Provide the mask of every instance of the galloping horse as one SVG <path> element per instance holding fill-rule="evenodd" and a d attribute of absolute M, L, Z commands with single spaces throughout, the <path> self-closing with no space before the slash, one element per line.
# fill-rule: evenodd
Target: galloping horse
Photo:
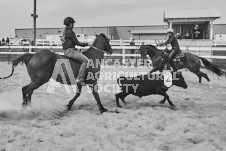
<path fill-rule="evenodd" d="M 199 83 L 201 83 L 201 78 L 204 77 L 209 83 L 210 81 L 208 75 L 200 71 L 201 64 L 200 60 L 202 61 L 205 67 L 213 72 L 219 76 L 222 76 L 224 72 L 211 63 L 207 60 L 203 58 L 190 53 L 185 53 L 183 58 L 179 59 L 181 60 L 179 61 L 174 62 L 178 70 L 179 69 L 186 68 L 191 72 L 192 72 L 198 76 L 199 78 Z M 149 72 L 161 71 L 162 73 L 165 64 L 166 62 L 166 58 L 163 51 L 156 48 L 155 46 L 151 45 L 141 45 L 140 50 L 139 48 L 142 57 L 144 57 L 148 54 L 152 62 L 154 68 Z"/>
<path fill-rule="evenodd" d="M 33 54 L 27 53 L 12 61 L 12 73 L 8 77 L 0 78 L 3 79 L 8 78 L 13 75 L 14 68 L 18 63 L 22 62 L 26 64 L 28 73 L 31 79 L 30 83 L 22 88 L 23 100 L 23 106 L 30 105 L 31 101 L 31 97 L 34 90 L 38 88 L 45 83 L 48 82 L 52 75 L 55 74 L 57 75 L 54 80 L 61 83 L 70 85 L 74 85 L 76 81 L 71 81 L 70 74 L 66 69 L 65 64 L 58 64 L 58 59 L 67 59 L 69 62 L 73 73 L 74 79 L 77 77 L 78 73 L 81 63 L 75 60 L 69 58 L 65 56 L 59 55 L 48 50 L 43 50 Z M 86 71 L 86 78 L 88 73 L 92 73 L 94 75 L 99 75 L 100 67 L 100 63 L 104 56 L 104 52 L 112 54 L 112 49 L 109 43 L 109 39 L 103 34 L 99 34 L 96 38 L 91 47 L 86 51 L 83 54 L 89 58 L 93 62 L 94 66 L 91 67 L 89 66 Z M 99 95 L 97 91 L 97 81 L 100 76 L 94 76 L 94 78 L 92 79 L 85 80 L 85 83 L 89 85 L 96 100 L 101 113 L 108 111 L 106 110 L 101 103 Z M 69 111 L 76 100 L 80 95 L 82 87 L 81 85 L 78 85 L 78 90 L 76 93 L 75 97 L 70 100 L 67 107 Z M 61 68 L 63 72 L 65 79 L 57 73 L 52 73 L 57 68 Z"/>

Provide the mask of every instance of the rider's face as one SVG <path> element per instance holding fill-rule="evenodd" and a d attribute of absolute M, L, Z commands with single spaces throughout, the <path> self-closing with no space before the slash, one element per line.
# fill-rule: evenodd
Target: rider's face
<path fill-rule="evenodd" d="M 167 37 L 171 36 L 171 33 L 169 31 L 167 34 Z"/>
<path fill-rule="evenodd" d="M 74 23 L 70 23 L 69 28 L 73 29 L 74 25 Z"/>

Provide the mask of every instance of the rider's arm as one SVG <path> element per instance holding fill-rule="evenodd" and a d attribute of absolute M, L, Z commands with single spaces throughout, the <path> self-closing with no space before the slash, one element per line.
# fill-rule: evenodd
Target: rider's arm
<path fill-rule="evenodd" d="M 159 44 L 157 45 L 161 46 L 165 45 L 170 44 L 175 40 L 174 38 L 176 37 L 172 36 L 170 37 L 168 37 L 170 38 L 166 41 Z"/>
<path fill-rule="evenodd" d="M 74 32 L 69 32 L 69 36 L 73 43 L 78 46 L 81 46 L 84 47 L 89 45 L 87 43 L 83 43 L 79 42 Z"/>
<path fill-rule="evenodd" d="M 157 45 L 159 46 L 161 46 L 165 45 L 165 42 L 162 42 Z"/>
<path fill-rule="evenodd" d="M 165 43 L 165 45 L 170 44 L 176 39 L 174 38 L 176 37 L 173 36 L 169 37 L 169 38 Z"/>

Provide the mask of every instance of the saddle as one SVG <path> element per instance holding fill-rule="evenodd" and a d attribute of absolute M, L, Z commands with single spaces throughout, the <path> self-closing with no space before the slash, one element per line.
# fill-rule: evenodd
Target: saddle
<path fill-rule="evenodd" d="M 181 61 L 185 60 L 185 53 L 183 53 L 182 51 L 176 55 L 174 61 Z"/>
<path fill-rule="evenodd" d="M 178 59 L 185 57 L 185 53 L 181 52 L 182 53 L 177 54 L 175 58 Z"/>

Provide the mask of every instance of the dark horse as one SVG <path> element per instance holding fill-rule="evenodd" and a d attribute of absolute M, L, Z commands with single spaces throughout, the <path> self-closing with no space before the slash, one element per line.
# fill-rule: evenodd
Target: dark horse
<path fill-rule="evenodd" d="M 63 84 L 74 85 L 75 83 L 75 77 L 77 77 L 78 73 L 81 63 L 77 61 L 62 55 L 59 55 L 48 50 L 43 50 L 33 54 L 27 53 L 12 61 L 12 73 L 7 77 L 1 79 L 4 79 L 9 77 L 13 74 L 14 68 L 18 63 L 22 62 L 26 64 L 28 73 L 31 79 L 30 83 L 22 88 L 23 100 L 23 106 L 30 105 L 31 101 L 31 97 L 34 90 L 38 88 L 45 83 L 48 82 L 51 77 L 58 82 Z M 99 34 L 96 38 L 91 47 L 86 51 L 83 54 L 88 57 L 93 64 L 92 66 L 87 66 L 86 75 L 90 73 L 94 75 L 98 75 L 100 68 L 100 63 L 104 56 L 104 52 L 112 54 L 112 49 L 109 43 L 109 39 L 103 34 Z M 86 80 L 85 79 L 85 83 L 89 85 L 96 100 L 100 111 L 102 113 L 107 111 L 101 103 L 99 95 L 97 91 L 97 81 L 99 76 L 92 76 L 95 78 Z M 69 111 L 76 100 L 80 95 L 82 87 L 81 85 L 78 85 L 78 91 L 76 91 L 76 95 L 69 102 L 67 107 Z M 68 72 L 66 64 L 58 64 L 59 59 L 67 59 L 72 70 L 73 74 L 73 78 L 70 77 L 70 73 Z M 58 68 L 62 69 L 63 75 L 56 73 L 52 73 L 59 70 L 54 70 Z M 52 74 L 58 75 L 54 79 Z M 74 78 L 73 82 L 70 80 Z"/>
<path fill-rule="evenodd" d="M 174 62 L 178 70 L 179 69 L 186 68 L 191 72 L 195 73 L 199 78 L 199 83 L 201 83 L 201 78 L 203 77 L 209 82 L 210 80 L 208 76 L 204 73 L 200 71 L 201 64 L 200 60 L 201 60 L 206 68 L 212 71 L 219 76 L 223 75 L 224 72 L 211 63 L 207 60 L 203 58 L 190 53 L 185 53 L 183 58 L 179 59 L 181 60 L 179 61 Z M 156 48 L 155 46 L 151 45 L 141 45 L 140 50 L 139 48 L 142 58 L 143 58 L 148 54 L 151 60 L 152 60 L 153 68 L 151 71 L 152 72 L 158 71 L 158 70 L 162 72 L 165 64 L 166 62 L 166 58 L 163 51 Z"/>

